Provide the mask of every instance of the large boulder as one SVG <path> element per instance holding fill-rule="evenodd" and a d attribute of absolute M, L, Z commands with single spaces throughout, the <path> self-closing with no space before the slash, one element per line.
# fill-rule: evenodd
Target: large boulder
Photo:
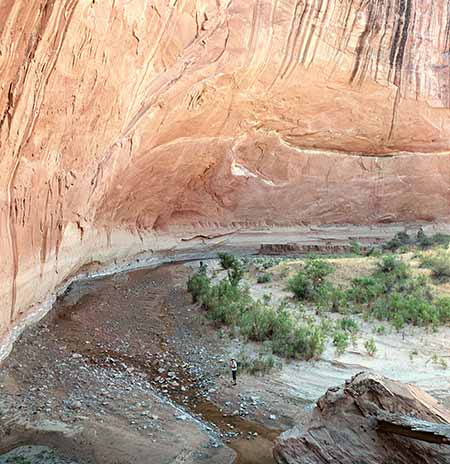
<path fill-rule="evenodd" d="M 371 373 L 360 373 L 355 376 L 342 387 L 329 389 L 318 402 L 306 431 L 297 427 L 282 434 L 278 439 L 274 448 L 275 459 L 280 464 L 320 464 L 324 463 L 343 464 L 406 464 L 427 463 L 431 464 L 450 463 L 450 447 L 447 443 L 450 430 L 450 411 L 446 410 L 432 397 L 415 386 L 402 384 Z"/>

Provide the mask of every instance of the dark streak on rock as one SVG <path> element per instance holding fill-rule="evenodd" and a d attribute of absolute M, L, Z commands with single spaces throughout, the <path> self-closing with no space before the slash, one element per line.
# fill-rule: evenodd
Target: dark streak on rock
<path fill-rule="evenodd" d="M 411 6 L 412 0 L 406 0 L 406 7 L 404 15 L 403 26 L 401 37 L 395 63 L 396 70 L 395 79 L 394 83 L 399 86 L 401 85 L 401 76 L 406 45 L 408 37 L 411 15 Z M 401 0 L 402 4 L 404 0 Z"/>

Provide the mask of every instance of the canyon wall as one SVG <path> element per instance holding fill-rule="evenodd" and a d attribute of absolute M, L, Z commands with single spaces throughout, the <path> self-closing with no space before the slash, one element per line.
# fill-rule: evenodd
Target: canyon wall
<path fill-rule="evenodd" d="M 450 223 L 450 1 L 439 0 L 0 0 L 0 333 L 4 333 L 33 304 L 44 300 L 57 286 L 87 264 L 122 258 L 147 250 L 171 249 L 193 234 L 276 227 L 341 224 L 369 225 L 419 222 Z"/>

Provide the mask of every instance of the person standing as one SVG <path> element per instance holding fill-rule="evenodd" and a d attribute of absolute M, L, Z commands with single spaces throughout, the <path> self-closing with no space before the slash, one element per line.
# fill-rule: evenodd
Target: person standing
<path fill-rule="evenodd" d="M 233 385 L 237 385 L 237 374 L 238 366 L 237 362 L 233 357 L 230 362 L 230 366 L 232 377 Z"/>

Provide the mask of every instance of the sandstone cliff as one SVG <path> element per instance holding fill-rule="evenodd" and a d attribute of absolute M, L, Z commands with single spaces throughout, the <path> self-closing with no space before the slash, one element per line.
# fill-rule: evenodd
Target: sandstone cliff
<path fill-rule="evenodd" d="M 210 230 L 317 224 L 370 224 L 423 221 L 449 221 L 450 136 L 450 3 L 442 0 L 0 0 L 0 334 L 32 304 L 42 300 L 59 284 L 88 262 L 124 257 L 146 249 L 169 248 L 178 242 L 164 238 Z"/>

